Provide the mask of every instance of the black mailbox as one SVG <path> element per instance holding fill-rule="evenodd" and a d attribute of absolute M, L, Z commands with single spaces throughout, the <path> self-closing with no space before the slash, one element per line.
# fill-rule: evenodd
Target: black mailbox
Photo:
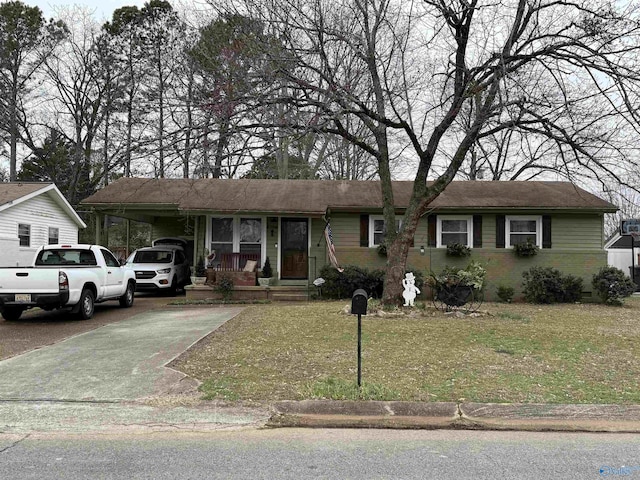
<path fill-rule="evenodd" d="M 367 306 L 368 296 L 366 291 L 362 289 L 358 289 L 353 293 L 352 300 L 351 314 L 357 314 L 366 315 L 367 311 Z"/>

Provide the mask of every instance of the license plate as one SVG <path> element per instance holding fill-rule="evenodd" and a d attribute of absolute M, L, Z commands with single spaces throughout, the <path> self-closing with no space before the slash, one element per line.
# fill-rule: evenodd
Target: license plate
<path fill-rule="evenodd" d="M 15 294 L 15 302 L 31 302 L 31 294 Z"/>

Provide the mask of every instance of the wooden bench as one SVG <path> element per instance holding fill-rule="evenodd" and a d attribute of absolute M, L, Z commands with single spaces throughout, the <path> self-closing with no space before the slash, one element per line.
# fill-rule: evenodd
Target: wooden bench
<path fill-rule="evenodd" d="M 259 262 L 259 254 L 233 253 L 222 253 L 219 260 L 214 260 L 212 267 L 207 269 L 207 280 L 206 284 L 213 285 L 223 276 L 230 278 L 233 282 L 234 286 L 255 286 L 257 283 L 257 266 Z"/>

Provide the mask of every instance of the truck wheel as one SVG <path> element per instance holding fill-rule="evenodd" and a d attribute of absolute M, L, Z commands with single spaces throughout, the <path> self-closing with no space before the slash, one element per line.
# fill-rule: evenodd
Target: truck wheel
<path fill-rule="evenodd" d="M 5 307 L 2 312 L 2 316 L 5 320 L 10 321 L 14 321 L 19 319 L 23 311 L 23 309 L 19 307 Z"/>
<path fill-rule="evenodd" d="M 127 288 L 125 292 L 119 299 L 120 306 L 123 307 L 128 308 L 132 306 L 134 302 L 134 294 L 135 290 L 133 282 L 128 282 Z"/>
<path fill-rule="evenodd" d="M 81 319 L 89 319 L 93 316 L 94 312 L 94 296 L 93 292 L 89 289 L 85 288 L 82 292 L 79 303 L 79 309 L 78 314 Z"/>

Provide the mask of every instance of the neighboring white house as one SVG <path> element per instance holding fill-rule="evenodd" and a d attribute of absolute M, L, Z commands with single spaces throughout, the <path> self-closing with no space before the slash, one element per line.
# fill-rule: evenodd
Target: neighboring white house
<path fill-rule="evenodd" d="M 87 226 L 53 183 L 33 183 L 11 182 L 9 183 L 0 183 L 0 266 L 29 265 L 32 261 L 37 248 L 45 244 L 64 243 L 78 243 L 78 230 Z"/>

